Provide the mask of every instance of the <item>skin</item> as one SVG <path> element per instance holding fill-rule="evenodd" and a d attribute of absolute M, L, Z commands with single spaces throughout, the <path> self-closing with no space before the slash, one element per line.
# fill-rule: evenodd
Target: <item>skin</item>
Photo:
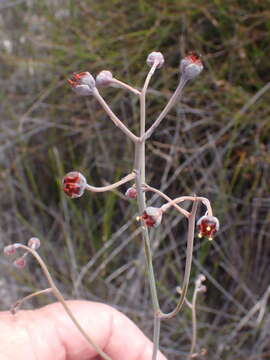
<path fill-rule="evenodd" d="M 0 313 L 0 327 L 1 331 L 0 340 L 0 360 L 102 360 L 84 339 L 67 316 L 60 303 L 55 303 L 36 310 L 20 310 L 17 314 L 13 315 L 8 312 L 4 312 Z M 84 301 L 69 301 L 68 305 L 82 326 L 95 342 L 114 360 L 151 360 L 152 350 L 152 344 L 131 320 L 116 310 L 104 304 Z M 160 353 L 157 360 L 166 360 L 166 358 Z"/>

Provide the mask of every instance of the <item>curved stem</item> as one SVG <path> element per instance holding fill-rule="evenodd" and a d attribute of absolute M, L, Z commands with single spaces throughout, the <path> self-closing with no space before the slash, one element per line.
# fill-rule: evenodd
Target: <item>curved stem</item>
<path fill-rule="evenodd" d="M 166 212 L 170 207 L 187 200 L 192 201 L 200 201 L 206 206 L 208 215 L 212 216 L 213 214 L 212 208 L 210 202 L 207 198 L 203 197 L 189 196 L 182 196 L 172 200 L 166 204 L 165 204 L 161 207 L 163 212 Z"/>
<path fill-rule="evenodd" d="M 136 175 L 135 172 L 133 172 L 131 173 L 120 180 L 112 184 L 106 186 L 100 187 L 96 187 L 88 184 L 87 183 L 86 190 L 93 192 L 104 192 L 112 190 L 134 179 Z"/>
<path fill-rule="evenodd" d="M 37 296 L 50 293 L 53 290 L 50 288 L 48 288 L 43 290 L 37 291 L 26 296 L 18 300 L 11 306 L 10 311 L 13 315 L 14 314 L 18 311 L 21 306 L 25 301 L 29 300 L 34 297 Z"/>
<path fill-rule="evenodd" d="M 50 286 L 53 293 L 57 300 L 61 303 L 65 310 L 67 314 L 70 318 L 79 331 L 83 336 L 86 340 L 90 346 L 92 346 L 95 350 L 103 359 L 108 360 L 112 360 L 108 355 L 104 353 L 102 349 L 96 344 L 94 342 L 85 331 L 78 322 L 71 311 L 66 303 L 66 302 L 62 295 L 54 283 L 54 282 L 51 276 L 45 263 L 38 253 L 34 250 L 27 246 L 19 243 L 15 243 L 17 244 L 13 244 L 18 248 L 21 248 L 32 254 L 32 255 L 36 260 L 39 264 Z"/>
<path fill-rule="evenodd" d="M 148 191 L 154 192 L 155 193 L 162 197 L 170 203 L 172 203 L 172 207 L 173 205 L 175 209 L 176 209 L 183 215 L 187 218 L 190 216 L 190 213 L 173 202 L 173 200 L 161 191 L 148 185 L 149 184 L 143 184 L 143 187 Z M 166 203 L 165 205 L 167 205 Z"/>
<path fill-rule="evenodd" d="M 195 198 L 193 202 L 192 209 L 191 213 L 188 220 L 188 228 L 187 245 L 187 249 L 185 269 L 183 284 L 181 291 L 180 297 L 176 306 L 174 310 L 169 313 L 166 313 L 160 312 L 160 315 L 161 319 L 169 319 L 175 316 L 181 309 L 185 301 L 186 296 L 189 283 L 191 268 L 193 252 L 194 234 L 196 213 L 198 205 L 198 200 Z"/>
<path fill-rule="evenodd" d="M 130 131 L 114 113 L 110 108 L 103 98 L 100 94 L 97 88 L 96 87 L 93 91 L 93 95 L 97 100 L 114 123 L 117 127 L 118 127 L 135 143 L 139 141 L 139 138 Z"/>

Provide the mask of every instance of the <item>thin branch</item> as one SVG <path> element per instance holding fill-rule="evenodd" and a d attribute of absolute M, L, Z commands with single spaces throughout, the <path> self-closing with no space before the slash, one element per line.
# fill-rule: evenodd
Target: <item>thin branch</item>
<path fill-rule="evenodd" d="M 151 136 L 156 128 L 158 127 L 161 122 L 166 116 L 171 109 L 176 103 L 178 101 L 179 101 L 181 94 L 182 96 L 182 91 L 187 82 L 186 78 L 181 77 L 180 81 L 174 93 L 165 107 L 158 117 L 152 125 L 146 132 L 143 137 L 141 137 L 140 141 L 144 141 L 151 137 Z"/>
<path fill-rule="evenodd" d="M 103 359 L 108 360 L 112 360 L 108 355 L 104 353 L 102 349 L 96 344 L 94 342 L 81 326 L 78 322 L 69 308 L 65 300 L 60 292 L 54 283 L 54 282 L 51 276 L 45 263 L 38 253 L 34 250 L 27 246 L 19 243 L 15 243 L 17 244 L 14 244 L 17 248 L 21 248 L 32 254 L 32 255 L 36 260 L 39 264 L 52 290 L 52 292 L 59 302 L 61 303 L 65 310 L 67 314 L 70 318 L 79 331 L 83 336 L 86 340 L 90 346 L 92 346 L 95 350 Z"/>
<path fill-rule="evenodd" d="M 136 175 L 135 172 L 133 172 L 131 173 L 120 180 L 112 184 L 105 186 L 101 187 L 97 187 L 87 184 L 86 189 L 87 190 L 93 192 L 103 192 L 110 191 L 134 179 Z"/>
<path fill-rule="evenodd" d="M 198 204 L 198 200 L 195 198 L 193 202 L 192 209 L 191 213 L 188 220 L 188 226 L 187 247 L 186 262 L 185 267 L 185 271 L 183 283 L 182 290 L 179 300 L 174 310 L 169 313 L 165 314 L 167 313 L 160 312 L 160 315 L 161 319 L 169 319 L 175 316 L 181 309 L 185 301 L 186 296 L 189 283 L 191 269 L 193 253 L 194 235 L 195 223 L 196 215 Z"/>
<path fill-rule="evenodd" d="M 113 77 L 111 81 L 114 84 L 118 87 L 120 87 L 129 91 L 135 94 L 136 95 L 140 96 L 141 92 L 140 91 L 125 83 Z"/>
<path fill-rule="evenodd" d="M 207 198 L 203 197 L 189 196 L 182 196 L 175 199 L 174 199 L 161 207 L 163 212 L 166 212 L 170 207 L 175 205 L 184 201 L 200 201 L 206 206 L 207 210 L 209 216 L 212 216 L 213 214 L 212 208 L 210 202 Z"/>
<path fill-rule="evenodd" d="M 25 301 L 29 300 L 34 297 L 37 296 L 50 293 L 51 291 L 52 293 L 52 288 L 48 288 L 46 289 L 37 291 L 26 296 L 16 301 L 10 308 L 10 312 L 13 314 L 14 314 L 18 311 L 21 306 Z"/>
<path fill-rule="evenodd" d="M 153 192 L 164 198 L 164 199 L 168 201 L 168 203 L 173 204 L 171 205 L 175 207 L 174 208 L 187 218 L 190 216 L 190 213 L 176 204 L 173 200 L 164 193 L 161 191 L 148 185 L 149 184 L 144 184 L 143 187 L 145 187 L 146 190 L 149 191 Z M 166 208 L 165 212 L 167 210 Z M 167 205 L 166 203 L 165 205 Z"/>
<path fill-rule="evenodd" d="M 137 143 L 139 140 L 139 138 L 130 131 L 122 122 L 113 112 L 100 94 L 97 88 L 96 87 L 93 91 L 93 95 L 97 100 L 114 123 L 114 124 L 122 130 L 133 142 Z"/>

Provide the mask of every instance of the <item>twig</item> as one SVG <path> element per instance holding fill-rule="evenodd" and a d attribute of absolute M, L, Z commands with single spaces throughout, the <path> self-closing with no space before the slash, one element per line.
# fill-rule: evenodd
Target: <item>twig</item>
<path fill-rule="evenodd" d="M 96 187 L 88 184 L 87 183 L 86 190 L 93 192 L 104 192 L 112 190 L 134 179 L 136 175 L 135 172 L 133 172 L 131 173 L 120 180 L 112 184 L 106 186 L 100 187 Z"/>
<path fill-rule="evenodd" d="M 42 295 L 45 294 L 52 292 L 52 288 L 46 288 L 48 289 L 41 290 L 30 294 L 16 301 L 10 308 L 10 312 L 13 314 L 15 314 L 19 309 L 24 302 L 36 296 Z"/>
<path fill-rule="evenodd" d="M 60 292 L 56 286 L 51 276 L 45 263 L 37 252 L 29 247 L 25 245 L 18 243 L 13 244 L 18 248 L 21 248 L 32 254 L 32 255 L 36 260 L 39 264 L 45 276 L 46 277 L 51 288 L 51 290 L 54 295 L 64 308 L 67 314 L 70 318 L 79 331 L 83 336 L 86 340 L 90 346 L 92 346 L 95 350 L 103 359 L 108 360 L 112 360 L 108 355 L 104 353 L 102 349 L 96 344 L 94 342 L 81 326 L 69 308 L 65 300 Z"/>
<path fill-rule="evenodd" d="M 113 112 L 107 104 L 103 98 L 100 94 L 97 88 L 96 87 L 93 91 L 93 95 L 97 100 L 114 123 L 114 124 L 122 130 L 133 142 L 137 143 L 139 140 L 139 138 L 130 131 L 122 122 Z"/>

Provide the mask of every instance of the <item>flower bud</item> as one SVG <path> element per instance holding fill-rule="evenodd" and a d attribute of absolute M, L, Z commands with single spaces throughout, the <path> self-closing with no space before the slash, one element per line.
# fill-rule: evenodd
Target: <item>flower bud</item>
<path fill-rule="evenodd" d="M 199 292 L 205 293 L 207 291 L 207 287 L 204 285 L 200 285 L 197 290 Z"/>
<path fill-rule="evenodd" d="M 5 256 L 10 256 L 16 253 L 16 251 L 17 247 L 13 244 L 6 246 L 3 251 Z"/>
<path fill-rule="evenodd" d="M 112 83 L 113 76 L 111 72 L 107 70 L 103 70 L 97 75 L 96 80 L 96 85 L 99 86 L 110 86 Z"/>
<path fill-rule="evenodd" d="M 31 249 L 36 250 L 40 247 L 40 240 L 38 238 L 34 237 L 33 237 L 29 239 L 28 244 L 28 245 Z"/>
<path fill-rule="evenodd" d="M 13 262 L 14 266 L 18 268 L 19 269 L 23 269 L 25 267 L 26 263 L 25 257 L 23 256 L 20 257 Z"/>
<path fill-rule="evenodd" d="M 132 187 L 128 188 L 125 194 L 125 196 L 126 196 L 131 199 L 135 199 L 137 196 L 137 191 L 135 187 Z"/>
<path fill-rule="evenodd" d="M 72 198 L 76 198 L 82 196 L 84 192 L 87 185 L 87 183 L 86 179 L 81 173 L 76 171 L 72 171 L 65 175 L 62 181 L 63 187 L 63 189 L 66 194 L 67 195 Z"/>
<path fill-rule="evenodd" d="M 194 52 L 190 52 L 186 57 L 181 60 L 180 65 L 180 70 L 182 74 L 182 75 L 186 80 L 190 80 L 200 74 L 203 69 L 203 65 L 201 60 L 199 56 Z"/>
<path fill-rule="evenodd" d="M 160 52 L 151 52 L 148 56 L 146 61 L 148 66 L 152 67 L 153 66 L 156 61 L 157 63 L 157 68 L 161 68 L 163 66 L 164 62 L 164 57 L 162 53 Z"/>
<path fill-rule="evenodd" d="M 206 215 L 202 217 L 197 221 L 197 227 L 198 225 L 199 232 L 198 236 L 201 238 L 203 237 L 207 237 L 209 240 L 213 240 L 213 237 L 215 234 L 219 229 L 219 221 L 216 217 L 207 215 Z"/>
<path fill-rule="evenodd" d="M 94 90 L 96 86 L 95 84 L 95 80 L 92 75 L 88 72 L 83 72 L 79 73 L 74 73 L 70 80 L 68 78 L 68 82 L 71 86 L 73 90 L 77 95 L 82 96 L 88 96 L 93 94 L 93 90 Z"/>
<path fill-rule="evenodd" d="M 202 281 L 203 283 L 206 279 L 205 275 L 203 274 L 199 274 L 196 279 L 195 282 L 196 286 L 199 288 L 201 285 L 202 287 Z"/>
<path fill-rule="evenodd" d="M 157 227 L 161 223 L 162 217 L 163 212 L 162 212 L 161 208 L 151 207 L 147 207 L 143 213 L 142 218 L 143 219 L 146 226 L 151 227 Z"/>

